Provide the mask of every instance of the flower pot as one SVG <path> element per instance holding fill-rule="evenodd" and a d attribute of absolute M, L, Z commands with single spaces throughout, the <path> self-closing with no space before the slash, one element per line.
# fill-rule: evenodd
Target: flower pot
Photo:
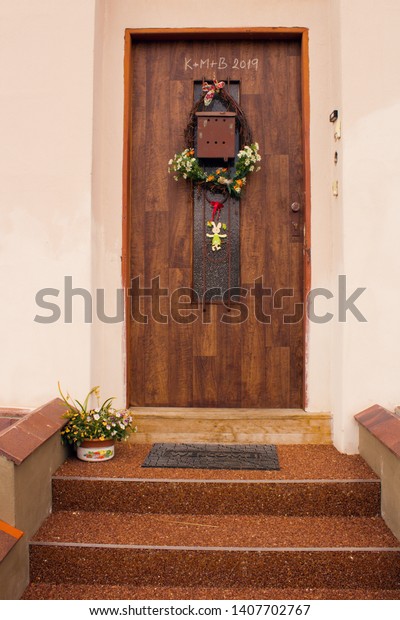
<path fill-rule="evenodd" d="M 95 439 L 91 440 L 85 440 L 81 445 L 77 447 L 77 457 L 81 460 L 91 462 L 97 462 L 109 460 L 114 457 L 115 445 L 115 441 L 111 439 L 106 440 Z"/>

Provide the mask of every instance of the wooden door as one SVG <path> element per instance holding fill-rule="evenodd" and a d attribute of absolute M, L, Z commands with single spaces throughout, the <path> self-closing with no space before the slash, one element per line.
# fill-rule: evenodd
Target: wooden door
<path fill-rule="evenodd" d="M 129 277 L 136 283 L 130 293 L 136 310 L 128 328 L 128 400 L 130 406 L 281 408 L 302 407 L 304 354 L 302 307 L 303 291 L 304 164 L 303 159 L 301 83 L 301 44 L 299 39 L 251 40 L 223 40 L 133 41 L 130 60 L 131 72 L 130 102 Z M 250 177 L 240 203 L 240 283 L 249 293 L 240 300 L 248 309 L 248 320 L 231 323 L 222 321 L 222 316 L 236 316 L 239 310 L 215 303 L 188 307 L 186 314 L 195 313 L 197 321 L 184 323 L 173 320 L 170 312 L 179 301 L 171 293 L 179 287 L 191 288 L 193 280 L 193 193 L 189 183 L 174 181 L 167 171 L 170 158 L 185 147 L 183 134 L 193 102 L 194 83 L 215 74 L 218 79 L 240 82 L 240 101 L 261 151 L 261 171 Z M 157 296 L 161 299 L 155 316 L 151 316 L 151 306 Z M 157 277 L 163 295 L 150 287 Z M 262 315 L 269 318 L 260 320 L 261 278 L 263 287 Z"/>

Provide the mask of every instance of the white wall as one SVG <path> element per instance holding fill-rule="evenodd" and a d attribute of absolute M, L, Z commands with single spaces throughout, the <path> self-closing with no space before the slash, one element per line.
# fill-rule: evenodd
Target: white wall
<path fill-rule="evenodd" d="M 46 287 L 63 289 L 63 275 L 71 275 L 77 286 L 90 288 L 91 180 L 94 10 L 95 0 L 14 0 L 0 3 L 0 73 L 2 77 L 0 93 L 0 230 L 1 326 L 0 406 L 36 406 L 56 395 L 58 378 L 66 386 L 83 393 L 90 382 L 90 326 L 84 324 L 79 299 L 76 305 L 76 318 L 71 325 L 62 321 L 49 325 L 36 324 L 33 319 L 38 312 L 35 302 L 35 292 Z M 39 310 L 39 315 L 48 315 L 49 311 Z"/>
<path fill-rule="evenodd" d="M 400 255 L 398 251 L 400 224 L 399 191 L 400 149 L 400 41 L 397 33 L 400 22 L 400 3 L 395 0 L 386 0 L 378 4 L 372 0 L 339 0 L 335 6 L 341 24 L 340 53 L 341 107 L 343 137 L 341 141 L 342 175 L 340 198 L 333 206 L 335 227 L 334 232 L 335 252 L 333 270 L 347 275 L 350 287 L 364 286 L 367 290 L 359 299 L 358 305 L 368 322 L 363 324 L 352 320 L 335 327 L 333 346 L 336 363 L 334 367 L 333 405 L 336 444 L 344 451 L 354 451 L 357 446 L 357 433 L 351 415 L 376 402 L 392 410 L 400 402 L 400 378 L 398 358 L 398 344 L 400 340 L 400 323 L 398 317 L 400 298 Z"/>

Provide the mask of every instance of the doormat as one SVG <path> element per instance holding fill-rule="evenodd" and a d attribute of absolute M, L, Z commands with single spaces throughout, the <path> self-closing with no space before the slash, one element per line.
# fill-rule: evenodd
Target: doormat
<path fill-rule="evenodd" d="M 256 445 L 252 444 L 240 445 L 212 444 L 201 444 L 155 443 L 141 467 L 166 468 L 178 468 L 240 470 L 280 470 L 276 445 Z"/>

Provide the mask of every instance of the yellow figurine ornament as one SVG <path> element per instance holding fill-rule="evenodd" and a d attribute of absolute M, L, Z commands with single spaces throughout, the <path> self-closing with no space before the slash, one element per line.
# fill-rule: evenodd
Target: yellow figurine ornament
<path fill-rule="evenodd" d="M 212 233 L 206 233 L 206 237 L 211 238 L 212 252 L 221 250 L 222 243 L 222 239 L 227 237 L 227 234 L 220 233 L 221 228 L 226 231 L 227 227 L 225 223 L 220 222 L 216 223 L 212 219 L 206 223 L 208 227 L 212 228 Z"/>

